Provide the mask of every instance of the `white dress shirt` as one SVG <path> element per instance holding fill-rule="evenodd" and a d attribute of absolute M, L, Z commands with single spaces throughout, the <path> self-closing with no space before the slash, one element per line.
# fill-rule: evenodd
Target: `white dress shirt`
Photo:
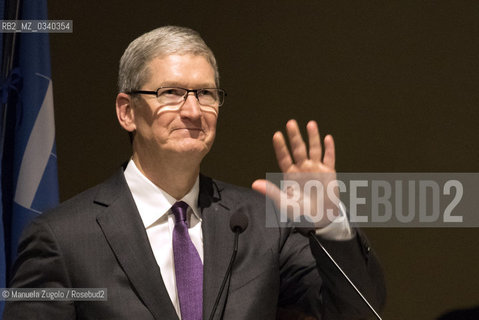
<path fill-rule="evenodd" d="M 160 270 L 162 278 L 170 298 L 175 308 L 176 312 L 181 319 L 180 305 L 177 291 L 172 243 L 173 231 L 175 224 L 175 219 L 170 209 L 177 200 L 153 183 L 141 173 L 131 159 L 124 173 L 127 182 L 146 230 L 147 235 L 156 260 Z M 200 212 L 198 208 L 199 184 L 199 176 L 193 187 L 181 200 L 189 204 L 188 217 L 189 235 L 200 256 L 203 263 L 203 244 Z"/>
<path fill-rule="evenodd" d="M 170 209 L 177 200 L 166 192 L 157 186 L 141 173 L 133 161 L 134 160 L 130 160 L 124 174 L 143 223 L 155 258 L 160 269 L 161 275 L 170 298 L 175 308 L 176 312 L 181 319 L 180 307 L 176 284 L 172 243 L 173 231 L 175 223 L 175 218 Z M 201 226 L 201 213 L 198 207 L 199 187 L 199 176 L 193 187 L 181 200 L 189 204 L 188 217 L 189 235 L 200 256 L 202 262 L 204 261 L 203 256 L 203 240 Z M 344 209 L 342 206 L 341 214 L 331 223 L 327 226 L 316 231 L 317 234 L 326 239 L 333 240 L 346 240 L 351 239 L 353 235 L 347 219 L 344 213 Z"/>

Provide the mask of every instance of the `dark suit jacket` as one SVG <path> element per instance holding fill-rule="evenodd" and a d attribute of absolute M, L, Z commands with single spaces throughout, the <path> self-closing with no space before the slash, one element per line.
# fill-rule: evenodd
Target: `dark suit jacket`
<path fill-rule="evenodd" d="M 18 319 L 177 319 L 148 240 L 147 234 L 121 170 L 107 181 L 65 202 L 55 209 L 36 218 L 25 231 L 19 246 L 19 253 L 10 287 L 27 287 L 107 288 L 108 300 L 91 302 L 7 302 L 3 320 Z M 225 319 L 276 319 L 278 308 L 293 308 L 321 319 L 355 319 L 370 312 L 313 243 L 290 228 L 266 228 L 265 198 L 254 191 L 220 182 L 201 176 L 199 201 L 202 217 L 204 253 L 204 319 L 208 319 L 231 256 L 234 237 L 229 226 L 229 220 L 234 211 L 241 210 L 249 217 L 249 226 L 239 239 L 239 249 L 228 290 L 223 294 L 215 319 L 223 315 Z M 323 241 L 374 305 L 379 306 L 383 304 L 385 292 L 381 270 L 364 237 L 359 233 L 353 240 L 343 242 Z"/>

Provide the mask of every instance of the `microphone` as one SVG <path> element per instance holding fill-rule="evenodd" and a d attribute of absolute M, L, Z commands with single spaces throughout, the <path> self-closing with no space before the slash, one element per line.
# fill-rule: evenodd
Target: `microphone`
<path fill-rule="evenodd" d="M 222 283 L 214 305 L 209 319 L 212 320 L 217 308 L 225 286 L 228 278 L 230 277 L 232 272 L 232 268 L 238 249 L 238 242 L 239 234 L 245 231 L 248 225 L 248 217 L 241 211 L 236 211 L 230 219 L 230 228 L 235 234 L 234 242 L 234 246 L 231 258 L 224 278 Z"/>
<path fill-rule="evenodd" d="M 233 232 L 239 234 L 245 231 L 248 225 L 248 217 L 241 211 L 236 211 L 232 216 L 230 220 L 230 227 Z"/>
<path fill-rule="evenodd" d="M 333 258 L 330 254 L 317 238 L 315 234 L 315 228 L 303 227 L 301 228 L 296 228 L 297 231 L 304 236 L 313 239 L 315 243 L 319 246 L 329 259 L 340 272 L 351 286 L 361 298 L 369 308 L 373 312 L 377 319 L 382 320 L 382 319 L 376 310 L 372 306 L 366 298 L 350 279 L 347 275 Z"/>

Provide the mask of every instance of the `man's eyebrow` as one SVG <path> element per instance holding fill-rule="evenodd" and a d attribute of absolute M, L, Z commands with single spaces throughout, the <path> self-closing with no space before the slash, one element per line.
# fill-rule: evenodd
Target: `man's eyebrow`
<path fill-rule="evenodd" d="M 159 87 L 177 87 L 190 89 L 184 83 L 167 81 L 165 82 L 160 83 Z M 198 85 L 195 85 L 193 89 L 208 88 L 216 88 L 216 85 L 212 83 L 202 83 Z"/>

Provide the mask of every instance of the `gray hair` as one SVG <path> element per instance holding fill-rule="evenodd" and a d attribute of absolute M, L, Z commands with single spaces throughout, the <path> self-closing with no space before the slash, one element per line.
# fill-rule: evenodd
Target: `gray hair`
<path fill-rule="evenodd" d="M 150 73 L 148 69 L 148 63 L 155 58 L 162 57 L 174 54 L 190 54 L 204 56 L 214 69 L 216 86 L 219 87 L 219 75 L 216 60 L 213 53 L 201 37 L 199 33 L 191 29 L 185 27 L 171 26 L 165 26 L 153 30 L 140 36 L 130 43 L 120 60 L 118 83 L 119 92 L 126 92 L 140 89 L 150 77 Z"/>

